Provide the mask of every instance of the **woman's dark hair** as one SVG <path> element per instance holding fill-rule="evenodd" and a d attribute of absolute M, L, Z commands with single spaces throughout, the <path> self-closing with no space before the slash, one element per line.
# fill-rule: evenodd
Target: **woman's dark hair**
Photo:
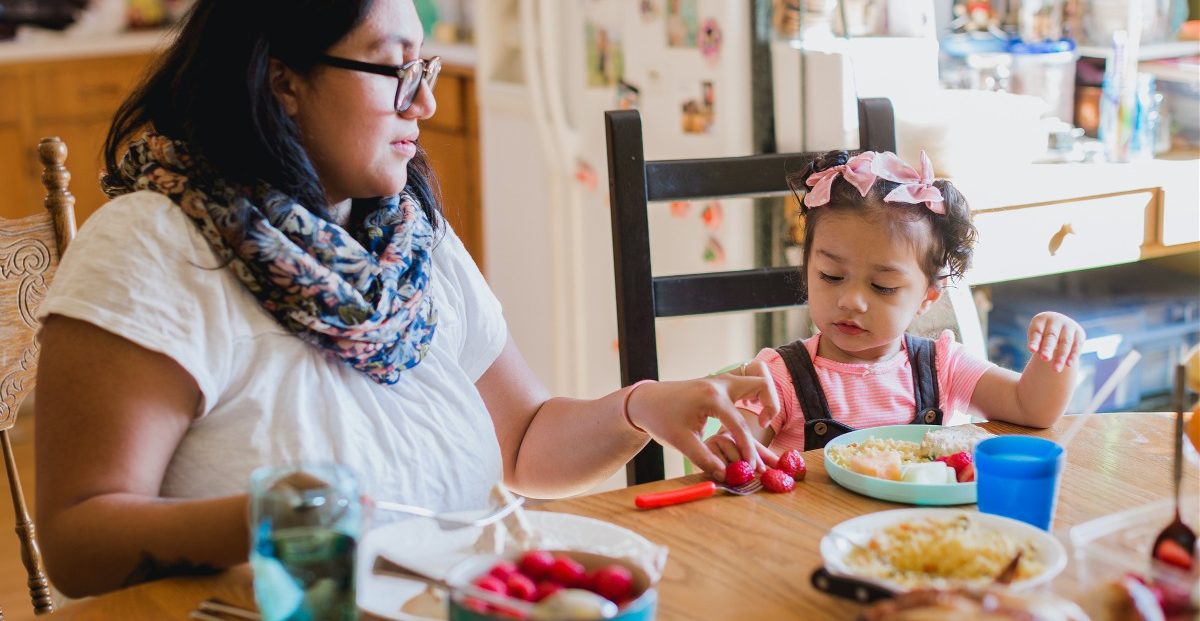
<path fill-rule="evenodd" d="M 801 205 L 801 215 L 805 218 L 804 263 L 808 265 L 815 232 L 824 215 L 835 212 L 854 211 L 866 216 L 885 219 L 894 234 L 904 235 L 916 247 L 923 272 L 927 275 L 931 284 L 940 288 L 946 281 L 960 279 L 970 264 L 977 233 L 972 221 L 967 200 L 948 180 L 938 179 L 932 184 L 942 192 L 945 214 L 936 214 L 921 204 L 889 203 L 883 199 L 900 184 L 878 177 L 865 197 L 840 174 L 831 185 L 829 203 L 812 209 L 804 205 L 801 195 L 812 189 L 806 182 L 811 175 L 848 162 L 851 156 L 847 151 L 831 151 L 817 157 L 805 168 L 788 176 L 788 183 Z M 918 236 L 920 229 L 911 225 L 926 221 L 932 233 L 928 240 Z M 803 286 L 807 289 L 807 269 L 802 269 Z"/>
<path fill-rule="evenodd" d="M 243 185 L 262 181 L 291 196 L 320 217 L 329 219 L 325 194 L 309 156 L 301 145 L 298 128 L 276 99 L 269 84 L 269 61 L 275 58 L 302 75 L 312 71 L 320 55 L 351 32 L 365 19 L 374 0 L 255 0 L 247 3 L 228 0 L 198 0 L 186 17 L 176 40 L 146 79 L 120 107 L 109 130 L 103 152 L 108 176 L 118 175 L 118 162 L 126 144 L 148 126 L 165 136 L 186 142 L 190 151 L 203 157 L 225 180 Z M 435 176 L 422 149 L 409 163 L 406 190 L 421 203 L 433 227 L 438 227 L 440 208 Z"/>

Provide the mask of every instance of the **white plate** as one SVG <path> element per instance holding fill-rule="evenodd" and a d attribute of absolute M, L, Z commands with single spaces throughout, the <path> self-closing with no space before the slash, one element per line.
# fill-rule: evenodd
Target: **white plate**
<path fill-rule="evenodd" d="M 462 560 L 475 554 L 472 548 L 483 529 L 476 528 L 442 531 L 433 521 L 417 518 L 385 525 L 366 533 L 359 545 L 357 602 L 361 609 L 376 616 L 397 621 L 430 621 L 430 617 L 415 616 L 399 611 L 405 602 L 424 591 L 426 586 L 419 581 L 373 575 L 371 567 L 377 555 L 423 570 L 432 575 L 444 576 L 449 569 Z M 634 532 L 607 522 L 575 515 L 542 511 L 526 511 L 531 526 L 555 540 L 570 542 L 569 548 L 587 551 L 651 562 L 646 572 L 656 581 L 665 563 L 666 549 L 647 540 Z"/>
<path fill-rule="evenodd" d="M 950 519 L 964 514 L 977 523 L 1010 536 L 1020 541 L 1032 541 L 1046 569 L 1040 575 L 1012 583 L 1010 589 L 1017 591 L 1034 588 L 1053 580 L 1066 567 L 1067 557 L 1063 544 L 1046 532 L 1019 521 L 996 515 L 951 509 L 917 508 L 885 511 L 868 514 L 838 524 L 832 530 L 835 534 L 828 534 L 821 539 L 820 550 L 826 569 L 833 574 L 848 576 L 875 583 L 897 592 L 907 592 L 908 588 L 886 580 L 859 575 L 845 563 L 845 558 L 856 544 L 864 544 L 875 534 L 885 528 L 902 522 L 929 519 Z"/>

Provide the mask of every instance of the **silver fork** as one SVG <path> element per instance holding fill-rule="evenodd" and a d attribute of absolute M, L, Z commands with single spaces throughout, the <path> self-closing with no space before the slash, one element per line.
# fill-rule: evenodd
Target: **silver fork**
<path fill-rule="evenodd" d="M 635 504 L 638 508 L 647 509 L 663 507 L 697 500 L 713 496 L 717 490 L 722 490 L 730 494 L 742 496 L 758 492 L 763 486 L 760 478 L 757 477 L 746 483 L 738 486 L 730 486 L 712 481 L 707 481 L 668 491 L 642 494 L 635 497 Z"/>
<path fill-rule="evenodd" d="M 489 514 L 476 519 L 466 519 L 453 517 L 422 507 L 387 501 L 373 501 L 374 506 L 379 509 L 403 513 L 431 519 L 436 522 L 441 530 L 454 530 L 464 528 L 485 526 L 501 520 L 517 510 L 525 501 L 524 497 L 516 496 L 513 501 L 508 503 Z"/>

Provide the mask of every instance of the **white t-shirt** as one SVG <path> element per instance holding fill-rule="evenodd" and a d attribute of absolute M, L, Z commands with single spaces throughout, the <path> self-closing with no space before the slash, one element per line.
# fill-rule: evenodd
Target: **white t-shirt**
<path fill-rule="evenodd" d="M 261 465 L 331 460 L 350 465 L 359 475 L 365 491 L 379 498 L 448 511 L 486 507 L 490 488 L 502 478 L 502 464 L 493 424 L 474 383 L 498 357 L 508 337 L 500 305 L 456 235 L 446 226 L 435 243 L 430 291 L 440 319 L 428 354 L 418 366 L 402 373 L 396 385 L 382 385 L 284 330 L 216 257 L 191 221 L 164 195 L 139 191 L 113 200 L 88 219 L 66 254 L 38 315 L 56 314 L 85 321 L 175 360 L 194 378 L 202 393 L 202 405 L 168 466 L 160 494 L 166 497 L 195 498 L 246 492 L 251 471 Z"/>

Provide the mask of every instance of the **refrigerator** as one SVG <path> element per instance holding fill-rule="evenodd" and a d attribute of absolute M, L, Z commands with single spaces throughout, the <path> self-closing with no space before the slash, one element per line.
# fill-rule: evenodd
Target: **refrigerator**
<path fill-rule="evenodd" d="M 510 332 L 533 370 L 556 395 L 593 399 L 618 389 L 620 384 L 603 112 L 632 106 L 641 112 L 647 160 L 753 154 L 752 105 L 751 1 L 724 0 L 481 0 L 476 7 L 477 80 L 486 277 L 503 305 Z M 650 205 L 652 264 L 657 275 L 753 268 L 755 262 L 754 219 L 749 199 Z M 657 328 L 660 374 L 663 380 L 699 377 L 756 354 L 752 314 L 659 320 Z M 683 473 L 683 457 L 667 449 L 667 477 Z M 615 475 L 608 486 L 624 485 L 623 471 Z"/>

